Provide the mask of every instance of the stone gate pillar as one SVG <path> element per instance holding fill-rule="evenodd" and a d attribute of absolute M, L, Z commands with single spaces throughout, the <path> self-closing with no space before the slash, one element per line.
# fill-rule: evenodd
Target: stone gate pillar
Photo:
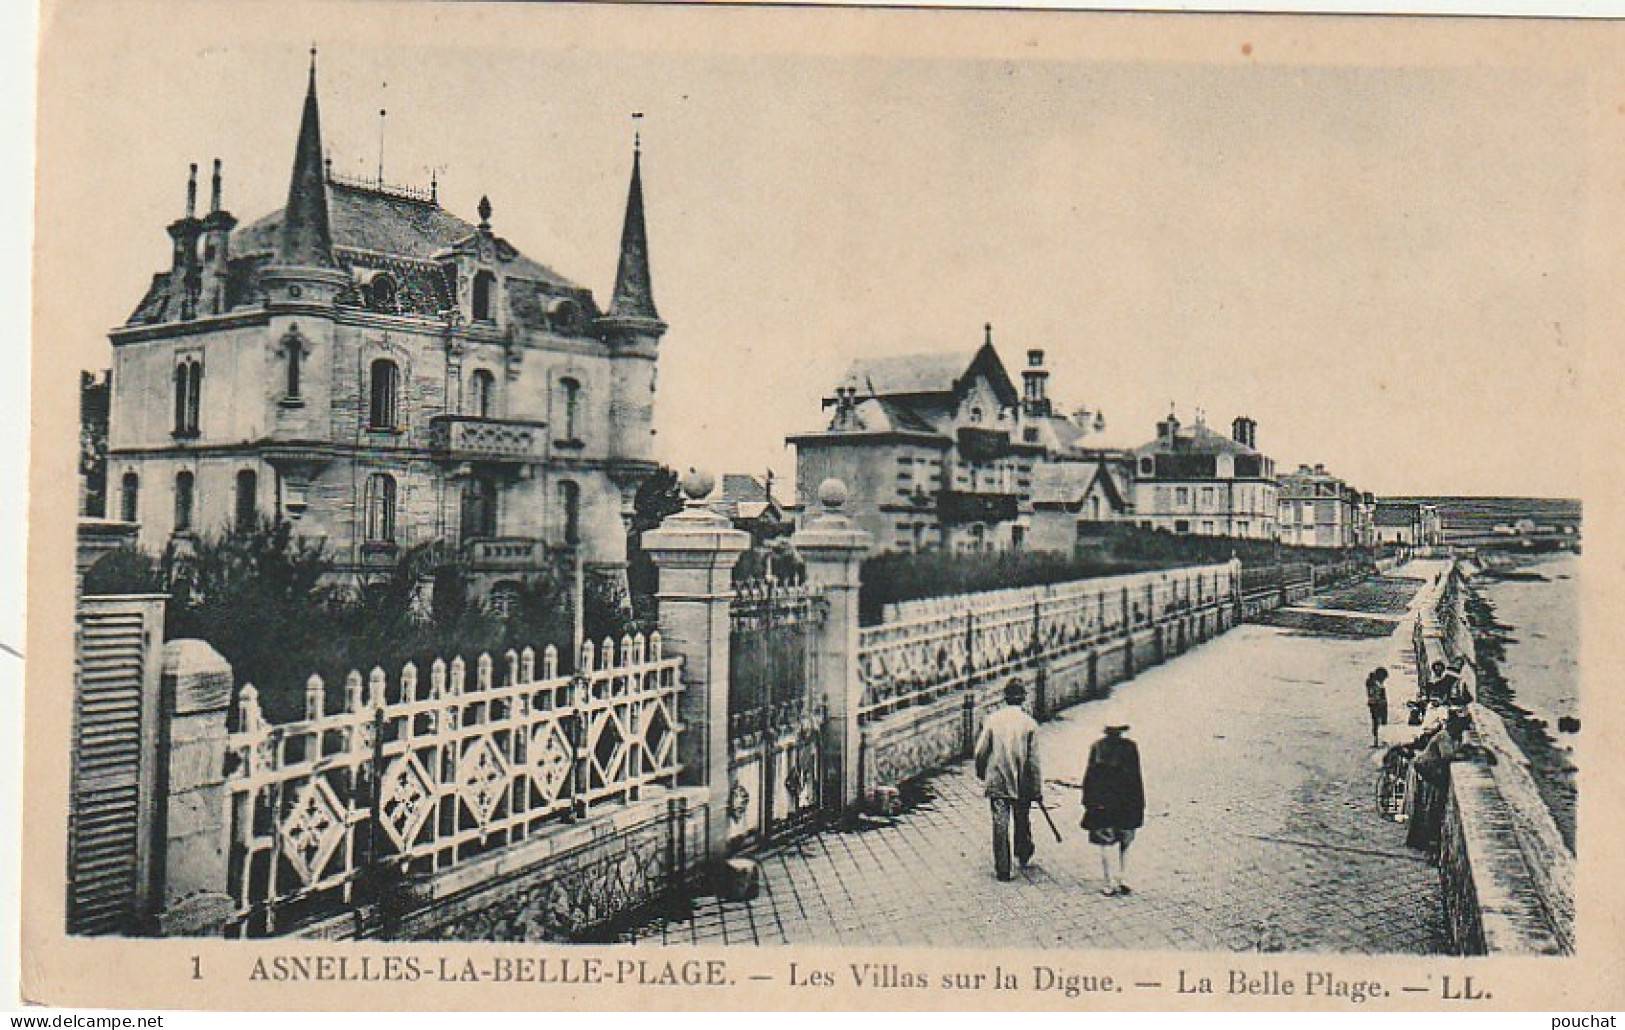
<path fill-rule="evenodd" d="M 643 536 L 642 545 L 658 569 L 659 627 L 664 648 L 684 657 L 680 718 L 684 729 L 680 739 L 684 784 L 707 787 L 708 802 L 706 851 L 709 858 L 725 858 L 727 848 L 730 746 L 729 721 L 732 570 L 751 541 L 748 534 L 734 529 L 729 520 L 705 508 L 700 500 L 710 493 L 715 480 L 706 473 L 690 470 L 681 483 L 688 507 Z"/>
<path fill-rule="evenodd" d="M 162 674 L 163 710 L 162 748 L 167 749 L 167 767 L 161 771 L 160 811 L 162 818 L 158 931 L 165 936 L 199 936 L 221 934 L 232 909 L 228 880 L 229 833 L 225 763 L 228 710 L 232 700 L 233 672 L 231 665 L 205 641 L 185 639 L 171 641 L 164 648 Z"/>
<path fill-rule="evenodd" d="M 826 807 L 842 812 L 860 799 L 860 730 L 857 712 L 862 699 L 862 685 L 858 670 L 860 564 L 872 545 L 873 537 L 840 512 L 847 498 L 847 487 L 839 480 L 827 479 L 817 489 L 822 512 L 806 521 L 790 542 L 805 563 L 808 584 L 822 592 L 828 606 L 828 620 L 816 637 L 816 667 L 826 715 L 824 753 Z"/>

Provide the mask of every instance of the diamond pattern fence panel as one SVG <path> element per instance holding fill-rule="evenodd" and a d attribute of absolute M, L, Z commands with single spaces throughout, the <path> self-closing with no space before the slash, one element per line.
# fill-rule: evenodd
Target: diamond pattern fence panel
<path fill-rule="evenodd" d="M 560 675 L 555 648 L 544 651 L 539 671 L 533 649 L 506 652 L 500 681 L 491 655 L 481 655 L 470 674 L 463 658 L 432 663 L 426 683 L 409 663 L 392 684 L 382 669 L 347 677 L 342 712 L 324 712 L 325 686 L 318 676 L 307 681 L 305 719 L 277 726 L 265 721 L 252 683 L 238 694 L 238 729 L 229 737 L 227 753 L 234 933 L 265 935 L 352 905 L 368 883 L 443 871 L 475 856 L 521 842 L 554 822 L 585 815 L 591 808 L 636 799 L 647 785 L 674 785 L 680 769 L 677 744 L 680 657 L 662 655 L 659 634 L 584 644 L 576 675 Z"/>

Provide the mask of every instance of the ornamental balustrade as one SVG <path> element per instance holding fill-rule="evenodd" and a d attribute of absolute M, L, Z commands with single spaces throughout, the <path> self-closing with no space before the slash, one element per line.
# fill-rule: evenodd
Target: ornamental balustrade
<path fill-rule="evenodd" d="M 545 423 L 530 421 L 458 415 L 432 417 L 429 428 L 429 446 L 432 452 L 456 460 L 517 461 L 536 461 L 545 457 Z"/>
<path fill-rule="evenodd" d="M 928 703 L 978 681 L 996 680 L 1035 664 L 1090 649 L 1110 639 L 1231 600 L 1235 572 L 1229 564 L 1078 581 L 1060 585 L 992 591 L 900 606 L 910 617 L 859 630 L 857 668 L 863 691 L 858 717 L 868 723 L 899 710 Z"/>
<path fill-rule="evenodd" d="M 663 656 L 659 633 L 583 644 L 577 675 L 560 674 L 558 650 L 548 646 L 537 670 L 534 650 L 506 651 L 500 673 L 490 655 L 480 655 L 471 672 L 462 658 L 433 662 L 426 683 L 408 663 L 392 684 L 381 668 L 347 676 L 341 712 L 325 712 L 326 686 L 318 675 L 307 681 L 305 719 L 276 726 L 265 721 L 254 685 L 245 684 L 237 697 L 238 729 L 227 738 L 227 790 L 231 846 L 229 878 L 237 934 L 275 933 L 278 923 L 326 914 L 352 901 L 359 884 L 443 871 L 469 859 L 524 840 L 551 823 L 584 816 L 595 806 L 634 800 L 646 786 L 674 785 L 681 769 L 678 749 L 681 658 Z"/>

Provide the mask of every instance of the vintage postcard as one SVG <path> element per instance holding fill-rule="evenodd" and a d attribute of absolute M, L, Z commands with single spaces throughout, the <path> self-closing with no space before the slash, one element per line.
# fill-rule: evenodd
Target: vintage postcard
<path fill-rule="evenodd" d="M 1615 22 L 625 5 L 56 2 L 41 12 L 22 955 L 25 999 L 55 1005 L 231 1008 L 507 1008 L 1605 1010 L 1624 1006 L 1619 759 L 1616 398 L 1625 159 L 1625 27 Z"/>

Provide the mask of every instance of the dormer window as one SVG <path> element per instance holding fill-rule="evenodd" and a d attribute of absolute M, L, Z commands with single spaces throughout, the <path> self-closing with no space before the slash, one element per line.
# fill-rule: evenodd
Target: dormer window
<path fill-rule="evenodd" d="M 495 276 L 489 270 L 481 270 L 474 276 L 472 298 L 472 317 L 475 322 L 491 323 L 495 321 L 493 304 L 495 287 Z"/>
<path fill-rule="evenodd" d="M 397 286 L 394 277 L 386 272 L 380 272 L 373 276 L 366 288 L 366 298 L 370 309 L 377 312 L 396 313 L 398 309 Z"/>
<path fill-rule="evenodd" d="M 552 301 L 548 307 L 548 315 L 551 328 L 558 332 L 565 333 L 572 333 L 580 326 L 580 309 L 576 302 L 567 298 L 559 298 Z"/>

